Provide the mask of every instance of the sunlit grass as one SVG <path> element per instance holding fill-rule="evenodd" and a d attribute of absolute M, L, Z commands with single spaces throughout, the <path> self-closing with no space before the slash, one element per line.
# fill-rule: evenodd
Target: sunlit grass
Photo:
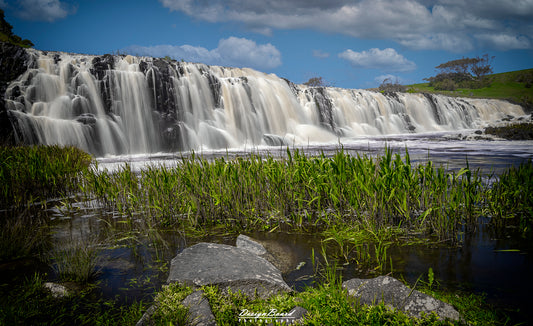
<path fill-rule="evenodd" d="M 90 155 L 74 147 L 46 146 L 32 146 L 6 147 L 0 146 L 0 207 L 24 206 L 31 202 L 39 202 L 54 197 L 63 196 L 78 188 L 78 173 L 88 168 L 93 159 Z"/>

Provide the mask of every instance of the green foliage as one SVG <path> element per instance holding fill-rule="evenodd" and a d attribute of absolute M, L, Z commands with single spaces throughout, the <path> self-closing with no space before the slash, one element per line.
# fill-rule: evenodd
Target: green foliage
<path fill-rule="evenodd" d="M 523 106 L 527 110 L 533 110 L 533 90 L 531 87 L 531 82 L 533 74 L 533 69 L 502 73 L 485 76 L 485 81 L 490 81 L 490 84 L 484 83 L 478 84 L 479 87 L 471 88 L 471 85 L 462 86 L 458 85 L 455 91 L 446 91 L 436 89 L 434 85 L 429 83 L 408 85 L 408 92 L 438 93 L 451 96 L 504 99 Z"/>
<path fill-rule="evenodd" d="M 449 79 L 445 78 L 440 81 L 430 81 L 430 85 L 432 86 L 437 90 L 453 91 L 457 89 L 457 84 L 455 83 L 453 79 Z"/>
<path fill-rule="evenodd" d="M 473 89 L 491 86 L 490 85 L 491 80 L 485 77 L 493 72 L 491 64 L 494 58 L 486 54 L 481 57 L 469 58 L 465 58 L 454 60 L 438 65 L 436 68 L 440 70 L 441 72 L 435 76 L 427 78 L 430 87 L 434 87 L 436 90 L 453 91 L 457 88 L 468 88 Z"/>
<path fill-rule="evenodd" d="M 509 325 L 509 318 L 505 312 L 491 305 L 486 302 L 486 294 L 467 293 L 462 291 L 446 291 L 440 288 L 439 282 L 430 283 L 429 278 L 427 283 L 421 282 L 422 286 L 417 288 L 420 291 L 450 304 L 461 314 L 463 321 L 455 323 L 453 324 L 464 325 Z M 428 279 L 431 274 L 428 273 Z"/>
<path fill-rule="evenodd" d="M 45 277 L 36 273 L 33 277 L 27 279 L 21 284 L 8 287 L 4 285 L 0 287 L 0 325 L 135 325 L 147 308 L 143 302 L 131 302 L 121 305 L 115 300 L 95 300 L 95 294 L 90 288 L 82 290 L 64 298 L 54 298 L 48 290 L 44 288 Z"/>
<path fill-rule="evenodd" d="M 0 41 L 9 43 L 23 47 L 28 48 L 33 46 L 34 44 L 30 41 L 26 39 L 22 39 L 22 38 L 12 33 L 12 27 L 5 19 L 4 15 L 4 11 L 0 8 Z"/>
<path fill-rule="evenodd" d="M 327 87 L 332 86 L 324 80 L 323 77 L 318 77 L 318 76 L 316 77 L 311 77 L 308 81 L 303 83 L 303 84 L 308 86 L 311 87 Z"/>
<path fill-rule="evenodd" d="M 378 88 L 379 92 L 406 92 L 406 87 L 400 84 L 397 79 L 395 82 L 392 82 L 391 78 L 385 78 Z"/>
<path fill-rule="evenodd" d="M 31 214 L 26 210 L 14 216 L 6 216 L 0 217 L 0 262 L 27 257 L 36 257 L 46 252 L 50 246 L 47 224 L 45 219 L 35 214 Z"/>
<path fill-rule="evenodd" d="M 181 303 L 188 295 L 192 293 L 192 289 L 188 287 L 179 285 L 178 283 L 173 283 L 163 287 L 154 300 L 157 308 L 151 319 L 155 325 L 185 325 L 187 321 L 189 314 L 188 308 Z"/>
<path fill-rule="evenodd" d="M 98 255 L 98 244 L 95 240 L 87 239 L 71 239 L 69 243 L 64 244 L 51 255 L 54 261 L 54 268 L 62 281 L 72 281 L 82 283 L 86 283 L 94 279 L 98 273 L 98 265 L 100 261 L 100 257 Z"/>
<path fill-rule="evenodd" d="M 0 147 L 0 207 L 23 206 L 30 202 L 37 202 L 58 196 L 65 195 L 77 189 L 78 174 L 87 169 L 93 158 L 88 154 L 74 147 L 46 146 L 22 146 L 20 147 Z"/>
<path fill-rule="evenodd" d="M 135 174 L 127 164 L 115 172 L 90 170 L 84 175 L 83 190 L 89 198 L 94 198 L 110 209 L 120 212 L 129 224 L 137 223 L 133 217 L 142 213 L 144 222 L 138 228 L 153 228 L 178 227 L 184 230 L 200 230 L 222 226 L 233 233 L 250 230 L 323 231 L 329 241 L 335 241 L 343 248 L 343 242 L 357 234 L 367 243 L 372 242 L 371 255 L 386 256 L 386 249 L 394 235 L 416 231 L 436 236 L 438 240 L 456 242 L 460 229 L 474 230 L 482 210 L 484 187 L 479 171 L 472 171 L 467 167 L 458 172 L 447 172 L 441 167 L 435 168 L 431 162 L 412 165 L 407 152 L 404 158 L 388 149 L 382 157 L 350 156 L 341 150 L 332 157 L 321 156 L 310 158 L 296 151 L 281 159 L 253 156 L 227 161 L 223 158 L 208 160 L 196 157 L 184 158 L 174 167 L 148 167 Z M 356 246 L 365 243 L 349 240 Z"/>
<path fill-rule="evenodd" d="M 494 184 L 487 194 L 488 210 L 493 216 L 491 223 L 496 226 L 502 227 L 507 226 L 517 226 L 523 235 L 531 234 L 533 230 L 533 197 L 529 194 L 533 193 L 533 164 L 531 160 L 526 163 L 522 164 L 518 167 L 512 167 L 500 176 L 499 180 Z"/>

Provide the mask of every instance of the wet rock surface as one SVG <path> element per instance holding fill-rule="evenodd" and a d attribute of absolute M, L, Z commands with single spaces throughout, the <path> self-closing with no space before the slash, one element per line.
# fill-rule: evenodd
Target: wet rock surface
<path fill-rule="evenodd" d="M 257 295 L 262 298 L 266 298 L 276 293 L 292 291 L 283 279 L 279 270 L 267 260 L 246 249 L 238 248 L 233 246 L 210 243 L 199 243 L 184 250 L 172 260 L 167 283 L 177 282 L 192 286 L 216 285 L 223 290 L 230 288 L 234 291 L 240 291 L 250 297 Z"/>
<path fill-rule="evenodd" d="M 382 302 L 396 309 L 404 311 L 409 315 L 415 317 L 419 317 L 422 313 L 429 314 L 435 312 L 439 317 L 454 320 L 459 320 L 461 315 L 450 305 L 418 291 L 409 288 L 399 281 L 389 276 L 380 276 L 372 279 L 358 279 L 356 278 L 343 282 L 342 286 L 348 291 L 348 295 L 358 298 L 360 303 L 368 305 L 378 304 Z"/>
<path fill-rule="evenodd" d="M 279 265 L 279 259 L 283 259 L 284 255 L 273 253 L 267 244 L 244 235 L 237 237 L 236 246 L 211 243 L 199 243 L 183 250 L 172 260 L 168 279 L 168 283 L 176 282 L 193 287 L 200 287 L 204 285 L 217 285 L 222 292 L 227 294 L 229 288 L 233 292 L 239 291 L 251 298 L 260 298 L 265 299 L 276 293 L 293 291 L 283 280 L 280 270 L 273 265 Z M 389 276 L 381 276 L 371 279 L 352 279 L 344 282 L 342 286 L 348 291 L 348 295 L 358 298 L 360 304 L 374 305 L 382 302 L 391 307 L 405 312 L 412 317 L 420 317 L 423 313 L 427 314 L 436 313 L 439 317 L 454 320 L 460 320 L 460 314 L 450 305 L 418 291 L 409 288 L 399 281 Z M 197 290 L 182 301 L 183 305 L 189 307 L 189 320 L 187 325 L 216 325 L 210 304 L 201 290 Z M 290 324 L 301 322 L 307 313 L 305 309 L 297 306 L 287 313 L 272 316 L 273 320 Z M 255 322 L 257 318 L 263 318 L 262 313 L 243 311 L 239 317 L 241 321 L 251 320 Z M 157 308 L 154 304 L 145 314 L 137 325 L 151 325 L 150 319 Z"/>

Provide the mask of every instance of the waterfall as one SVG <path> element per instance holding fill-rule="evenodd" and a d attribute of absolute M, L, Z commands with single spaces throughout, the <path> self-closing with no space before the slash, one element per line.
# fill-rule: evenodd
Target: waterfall
<path fill-rule="evenodd" d="M 4 95 L 5 104 L 17 142 L 29 144 L 50 144 L 73 145 L 97 155 L 141 153 L 198 149 L 218 149 L 265 145 L 291 145 L 334 142 L 340 139 L 365 135 L 379 135 L 461 130 L 477 128 L 506 117 L 524 115 L 522 108 L 504 101 L 480 99 L 454 98 L 431 94 L 381 93 L 372 91 L 298 85 L 281 78 L 249 69 L 229 68 L 193 63 L 186 63 L 146 57 L 77 55 L 28 49 L 31 64 L 24 73 L 8 85 Z"/>

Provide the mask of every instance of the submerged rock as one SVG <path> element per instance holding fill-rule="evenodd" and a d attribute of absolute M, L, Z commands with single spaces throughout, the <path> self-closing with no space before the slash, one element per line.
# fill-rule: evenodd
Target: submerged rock
<path fill-rule="evenodd" d="M 420 317 L 422 313 L 430 314 L 434 311 L 439 317 L 454 320 L 460 320 L 460 314 L 450 305 L 418 291 L 409 288 L 399 281 L 389 276 L 380 276 L 372 279 L 358 279 L 356 278 L 343 282 L 342 287 L 348 290 L 348 295 L 358 298 L 360 303 L 369 305 L 378 304 L 382 302 L 396 309 L 405 311 L 409 315 L 415 317 Z"/>
<path fill-rule="evenodd" d="M 210 243 L 199 243 L 184 250 L 172 260 L 168 279 L 168 283 L 176 282 L 197 287 L 207 285 L 216 285 L 225 292 L 229 287 L 233 292 L 240 291 L 250 297 L 258 296 L 263 299 L 277 293 L 292 291 L 283 279 L 279 270 L 267 260 L 246 249 L 238 248 L 233 246 Z"/>

